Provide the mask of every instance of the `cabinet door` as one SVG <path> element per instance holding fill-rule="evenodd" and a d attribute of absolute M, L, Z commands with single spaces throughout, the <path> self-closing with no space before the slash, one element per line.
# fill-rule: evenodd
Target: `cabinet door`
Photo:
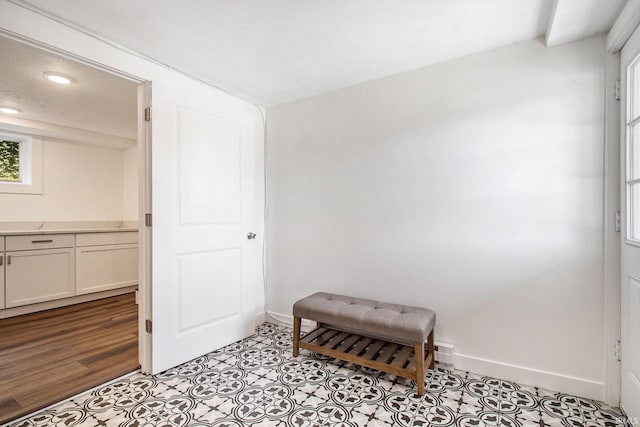
<path fill-rule="evenodd" d="M 4 253 L 0 252 L 0 259 L 2 262 L 2 266 L 0 266 L 0 309 L 6 308 L 5 307 L 5 294 L 4 273 Z"/>
<path fill-rule="evenodd" d="M 76 291 L 77 295 L 129 286 L 138 285 L 138 246 L 134 243 L 124 245 L 108 245 L 80 247 L 76 248 Z"/>
<path fill-rule="evenodd" d="M 0 235 L 0 309 L 5 308 L 5 278 L 4 271 L 5 267 L 4 266 L 6 258 L 4 252 L 4 243 L 5 237 Z"/>
<path fill-rule="evenodd" d="M 14 307 L 73 296 L 74 292 L 75 272 L 74 252 L 73 248 L 6 252 L 5 272 L 6 276 L 6 307 Z"/>

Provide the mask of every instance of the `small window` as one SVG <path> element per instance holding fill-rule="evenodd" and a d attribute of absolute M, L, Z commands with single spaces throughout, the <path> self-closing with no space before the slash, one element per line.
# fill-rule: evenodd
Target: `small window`
<path fill-rule="evenodd" d="M 21 182 L 20 173 L 20 142 L 0 139 L 0 181 L 9 182 Z"/>
<path fill-rule="evenodd" d="M 0 193 L 11 193 L 42 194 L 42 167 L 43 155 L 42 140 L 36 137 L 0 132 Z"/>

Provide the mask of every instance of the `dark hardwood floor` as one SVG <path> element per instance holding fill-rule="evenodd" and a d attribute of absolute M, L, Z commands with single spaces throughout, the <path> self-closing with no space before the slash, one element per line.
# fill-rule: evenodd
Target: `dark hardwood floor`
<path fill-rule="evenodd" d="M 134 293 L 123 295 L 51 310 L 0 320 L 0 424 L 42 408 L 135 370 L 139 369 L 138 352 L 137 307 Z"/>

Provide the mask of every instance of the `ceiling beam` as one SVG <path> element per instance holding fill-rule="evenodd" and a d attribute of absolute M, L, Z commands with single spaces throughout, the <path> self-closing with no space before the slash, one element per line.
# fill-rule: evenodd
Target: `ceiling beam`
<path fill-rule="evenodd" d="M 0 119 L 0 125 L 3 130 L 29 135 L 42 136 L 59 141 L 90 145 L 119 150 L 125 150 L 136 146 L 137 140 L 90 131 L 47 123 L 11 117 L 3 116 Z"/>
<path fill-rule="evenodd" d="M 622 49 L 622 48 L 638 25 L 640 24 L 640 0 L 629 0 L 612 27 L 607 37 L 607 50 L 612 53 L 615 53 Z"/>
<path fill-rule="evenodd" d="M 626 0 L 555 0 L 546 33 L 546 42 L 547 48 L 575 41 L 598 34 L 607 33 L 625 5 Z"/>

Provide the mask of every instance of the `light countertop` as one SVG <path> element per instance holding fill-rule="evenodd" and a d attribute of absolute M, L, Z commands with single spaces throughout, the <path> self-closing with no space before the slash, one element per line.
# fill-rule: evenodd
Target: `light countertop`
<path fill-rule="evenodd" d="M 134 221 L 43 221 L 41 222 L 0 222 L 0 235 L 18 235 L 27 234 L 31 235 L 46 234 L 85 233 L 126 232 L 131 232 L 138 231 L 138 224 Z"/>

